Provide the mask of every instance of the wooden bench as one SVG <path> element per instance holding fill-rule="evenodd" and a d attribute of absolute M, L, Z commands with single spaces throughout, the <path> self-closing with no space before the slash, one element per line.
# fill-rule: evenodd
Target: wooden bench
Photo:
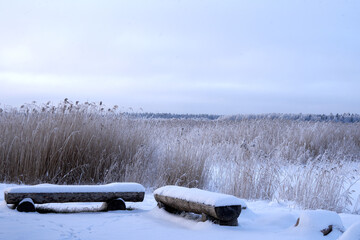
<path fill-rule="evenodd" d="M 244 201 L 231 195 L 229 195 L 211 192 L 194 188 L 189 188 L 174 186 L 165 186 L 154 191 L 154 196 L 160 208 L 163 208 L 167 211 L 172 213 L 189 212 L 200 214 L 203 216 L 203 220 L 210 220 L 217 224 L 231 226 L 237 226 L 238 224 L 237 218 L 239 217 L 242 209 L 246 208 L 246 205 Z"/>
<path fill-rule="evenodd" d="M 141 184 L 135 183 L 111 183 L 104 185 L 61 185 L 43 184 L 31 186 L 17 187 L 11 188 L 4 191 L 4 198 L 7 204 L 11 204 L 19 211 L 28 212 L 32 212 L 36 211 L 35 204 L 54 203 L 77 202 L 104 202 L 102 209 L 106 211 L 111 210 L 125 210 L 126 208 L 125 201 L 136 202 L 140 202 L 144 200 L 145 190 Z"/>

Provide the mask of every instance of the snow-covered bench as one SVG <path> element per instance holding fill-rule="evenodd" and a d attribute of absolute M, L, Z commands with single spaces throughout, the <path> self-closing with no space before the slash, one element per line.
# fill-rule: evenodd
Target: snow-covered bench
<path fill-rule="evenodd" d="M 205 219 L 203 220 L 210 220 L 221 225 L 235 226 L 239 225 L 237 219 L 240 214 L 242 209 L 247 207 L 244 201 L 231 195 L 211 192 L 194 188 L 188 188 L 176 186 L 164 186 L 154 191 L 154 196 L 160 208 L 164 208 L 167 212 L 175 213 L 184 211 L 202 214 Z"/>
<path fill-rule="evenodd" d="M 30 212 L 35 211 L 35 204 L 52 203 L 79 202 L 104 202 L 103 206 L 103 210 L 126 210 L 125 201 L 136 202 L 140 202 L 144 200 L 145 190 L 141 184 L 135 183 L 111 183 L 104 185 L 64 185 L 42 184 L 30 186 L 14 187 L 4 191 L 4 198 L 7 204 L 13 204 L 14 208 L 16 207 L 18 211 Z"/>

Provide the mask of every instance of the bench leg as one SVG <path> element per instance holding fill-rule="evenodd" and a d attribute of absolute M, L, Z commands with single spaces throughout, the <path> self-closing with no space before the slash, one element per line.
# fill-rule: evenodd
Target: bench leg
<path fill-rule="evenodd" d="M 223 221 L 219 220 L 219 224 L 223 226 L 238 226 L 238 220 L 237 218 L 229 221 Z"/>
<path fill-rule="evenodd" d="M 203 222 L 208 221 L 210 221 L 216 224 L 218 224 L 222 226 L 238 226 L 238 222 L 237 218 L 227 221 L 217 219 L 213 217 L 203 213 L 202 215 L 202 219 L 201 219 Z"/>
<path fill-rule="evenodd" d="M 103 203 L 102 207 L 101 207 L 103 211 L 121 210 L 126 210 L 126 206 L 124 200 L 120 198 L 116 199 L 114 199 Z"/>
<path fill-rule="evenodd" d="M 22 212 L 34 212 L 36 211 L 34 202 L 33 201 L 31 198 L 27 198 L 23 199 L 16 207 L 17 211 Z"/>

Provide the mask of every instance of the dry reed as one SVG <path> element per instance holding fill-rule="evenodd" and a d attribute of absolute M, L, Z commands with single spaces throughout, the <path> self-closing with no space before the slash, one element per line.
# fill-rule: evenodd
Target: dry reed
<path fill-rule="evenodd" d="M 343 211 L 349 206 L 349 193 L 345 187 L 349 184 L 348 171 L 360 158 L 360 123 L 316 122 L 275 119 L 209 120 L 199 119 L 148 119 L 134 118 L 118 111 L 116 107 L 108 109 L 104 104 L 70 102 L 66 99 L 56 106 L 49 104 L 28 104 L 19 109 L 6 108 L 0 111 L 0 181 L 31 184 L 43 182 L 63 184 L 95 184 L 116 181 L 137 181 L 148 187 L 156 187 L 169 184 L 203 188 L 233 194 L 246 199 L 282 199 L 294 201 L 305 208 L 319 208 Z"/>

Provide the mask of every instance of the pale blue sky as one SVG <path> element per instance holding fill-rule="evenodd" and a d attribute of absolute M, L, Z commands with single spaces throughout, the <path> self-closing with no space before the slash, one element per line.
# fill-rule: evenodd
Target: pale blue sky
<path fill-rule="evenodd" d="M 102 101 L 109 106 L 117 104 L 124 109 L 131 108 L 148 112 L 233 114 L 244 113 L 360 113 L 360 0 L 296 0 L 230 1 L 165 0 L 141 1 L 137 0 L 117 1 L 64 0 L 60 1 L 42 0 L 0 0 L 0 104 L 16 106 L 33 101 L 57 103 L 65 98 L 75 101 Z"/>

